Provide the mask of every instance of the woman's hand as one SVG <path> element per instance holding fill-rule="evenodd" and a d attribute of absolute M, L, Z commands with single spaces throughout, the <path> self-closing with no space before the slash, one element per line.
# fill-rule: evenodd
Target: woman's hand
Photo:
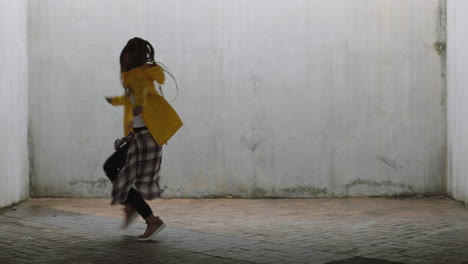
<path fill-rule="evenodd" d="M 116 139 L 114 142 L 114 149 L 117 150 L 127 141 L 123 139 Z"/>
<path fill-rule="evenodd" d="M 126 137 L 120 138 L 115 140 L 114 145 L 115 150 L 118 150 L 123 144 L 128 143 L 134 140 L 135 138 L 133 133 L 131 133 Z"/>

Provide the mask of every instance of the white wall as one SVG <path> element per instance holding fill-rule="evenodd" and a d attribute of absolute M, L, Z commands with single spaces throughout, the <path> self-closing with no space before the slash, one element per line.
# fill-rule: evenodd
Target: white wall
<path fill-rule="evenodd" d="M 34 173 L 34 196 L 107 196 L 110 188 L 100 166 L 111 152 L 113 139 L 120 136 L 122 110 L 105 105 L 104 96 L 120 94 L 118 56 L 127 40 L 135 36 L 146 38 L 156 46 L 158 59 L 172 68 L 182 91 L 174 104 L 186 125 L 165 148 L 163 163 L 163 184 L 168 186 L 167 196 L 189 196 L 200 197 L 214 195 L 314 197 L 381 195 L 412 193 L 442 193 L 445 189 L 446 118 L 445 90 L 441 59 L 434 47 L 438 34 L 440 0 L 315 0 L 263 0 L 135 1 L 113 0 L 100 1 L 50 0 L 30 0 L 30 29 L 30 119 Z M 173 86 L 169 80 L 166 95 L 174 97 Z"/>
<path fill-rule="evenodd" d="M 0 98 L 0 144 L 1 148 L 0 155 L 0 208 L 25 199 L 29 197 L 29 170 L 27 136 L 28 116 L 28 74 L 27 51 L 27 5 L 26 1 L 18 1 L 0 0 Z"/>
<path fill-rule="evenodd" d="M 448 45 L 447 62 L 448 78 L 447 82 L 448 86 L 448 191 L 451 196 L 460 201 L 468 202 L 468 142 L 466 138 L 468 134 L 468 124 L 467 120 L 468 114 L 468 76 L 466 72 L 468 69 L 468 27 L 467 29 L 468 18 L 465 13 L 468 12 L 468 2 L 461 0 L 449 0 L 447 3 L 447 38 Z"/>

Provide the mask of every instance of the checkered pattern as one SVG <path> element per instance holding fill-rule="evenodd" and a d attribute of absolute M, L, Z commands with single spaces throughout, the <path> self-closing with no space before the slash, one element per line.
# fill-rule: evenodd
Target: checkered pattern
<path fill-rule="evenodd" d="M 129 191 L 133 187 L 141 194 L 144 199 L 149 200 L 160 197 L 163 191 L 160 187 L 159 182 L 160 176 L 159 174 L 161 166 L 162 156 L 162 147 L 158 145 L 148 130 L 143 130 L 134 134 L 134 139 L 129 142 L 129 146 L 126 163 L 115 179 L 112 190 L 112 204 L 123 204 L 127 199 Z"/>

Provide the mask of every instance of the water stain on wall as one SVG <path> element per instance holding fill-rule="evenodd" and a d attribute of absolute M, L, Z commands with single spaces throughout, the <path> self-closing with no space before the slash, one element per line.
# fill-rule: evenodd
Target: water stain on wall
<path fill-rule="evenodd" d="M 377 159 L 387 166 L 395 170 L 399 170 L 404 168 L 396 162 L 396 161 L 384 156 L 377 156 Z"/>
<path fill-rule="evenodd" d="M 241 140 L 241 144 L 242 144 L 248 148 L 252 153 L 256 151 L 257 149 L 263 142 L 259 140 L 253 139 L 248 139 L 244 137 L 242 137 Z"/>
<path fill-rule="evenodd" d="M 314 197 L 326 195 L 328 193 L 328 189 L 326 188 L 319 188 L 312 186 L 307 185 L 303 186 L 289 187 L 281 189 L 278 191 L 287 195 L 292 195 L 296 194 L 305 195 L 308 197 Z"/>
<path fill-rule="evenodd" d="M 263 196 L 267 195 L 267 191 L 265 189 L 258 187 L 256 187 L 252 189 L 252 196 L 255 197 L 265 197 Z"/>
<path fill-rule="evenodd" d="M 346 196 L 350 195 L 349 194 L 349 190 L 355 188 L 359 186 L 364 186 L 369 190 L 377 188 L 387 188 L 401 191 L 402 190 L 406 193 L 410 193 L 414 192 L 413 186 L 401 183 L 397 183 L 387 180 L 389 181 L 384 181 L 380 182 L 372 180 L 368 180 L 359 178 L 357 178 L 345 185 Z"/>
<path fill-rule="evenodd" d="M 73 179 L 69 181 L 69 185 L 72 186 L 79 184 L 84 185 L 90 185 L 91 187 L 106 188 L 108 183 L 110 183 L 108 179 L 104 178 L 101 178 L 97 180 L 91 180 L 77 179 Z"/>

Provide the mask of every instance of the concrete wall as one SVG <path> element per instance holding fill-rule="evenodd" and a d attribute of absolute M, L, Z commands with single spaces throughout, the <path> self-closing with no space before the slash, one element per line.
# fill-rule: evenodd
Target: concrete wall
<path fill-rule="evenodd" d="M 50 0 L 30 0 L 30 29 L 30 120 L 34 174 L 34 196 L 76 196 L 95 197 L 108 195 L 110 187 L 100 167 L 112 150 L 112 141 L 121 134 L 122 110 L 105 104 L 104 96 L 120 94 L 118 56 L 127 40 L 135 36 L 146 38 L 156 46 L 158 59 L 168 65 L 178 79 L 182 94 L 173 103 L 186 125 L 164 149 L 162 184 L 167 186 L 166 196 L 201 197 L 209 195 L 313 197 L 443 193 L 445 188 L 446 120 L 445 90 L 442 60 L 434 45 L 440 38 L 440 13 L 442 0 L 335 0 L 331 1 L 287 0 L 266 0 L 134 1 L 112 0 L 98 1 Z M 175 93 L 169 80 L 165 94 L 171 99 Z"/>
<path fill-rule="evenodd" d="M 466 26 L 468 22 L 468 18 L 465 13 L 468 12 L 468 2 L 461 0 L 449 0 L 447 3 L 447 38 L 448 45 L 447 59 L 448 77 L 447 81 L 448 87 L 448 191 L 451 196 L 460 201 L 468 202 L 468 140 L 466 140 L 468 133 L 468 124 L 467 120 L 468 114 L 468 76 L 466 72 L 468 69 L 468 29 Z"/>
<path fill-rule="evenodd" d="M 18 1 L 0 0 L 0 34 L 1 38 L 0 45 L 0 137 L 0 208 L 4 207 L 28 198 L 29 194 L 29 170 L 27 136 L 28 116 L 28 74 L 27 51 L 27 5 L 26 1 Z"/>

